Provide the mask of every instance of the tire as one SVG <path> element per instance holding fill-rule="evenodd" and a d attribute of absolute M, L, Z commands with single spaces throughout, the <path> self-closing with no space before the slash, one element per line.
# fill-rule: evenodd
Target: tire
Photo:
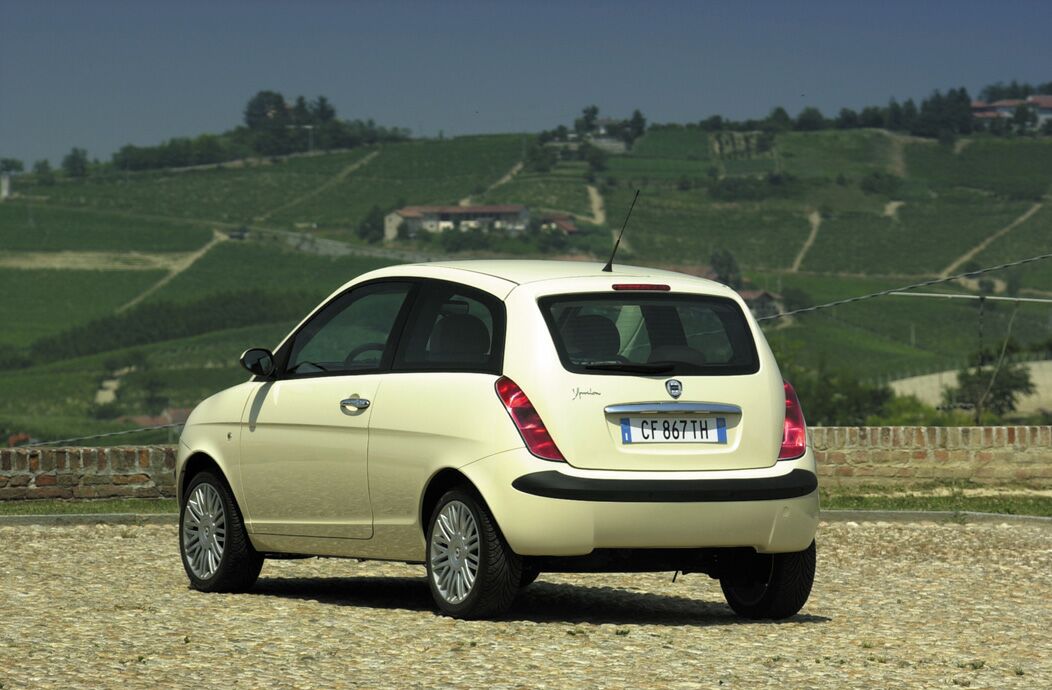
<path fill-rule="evenodd" d="M 522 576 L 522 558 L 511 550 L 488 510 L 475 493 L 463 488 L 455 488 L 442 496 L 428 521 L 426 566 L 428 584 L 435 602 L 444 614 L 457 618 L 467 619 L 495 617 L 507 611 L 518 592 Z"/>
<path fill-rule="evenodd" d="M 719 579 L 727 604 L 740 616 L 750 619 L 785 619 L 799 612 L 807 600 L 813 585 L 816 569 L 816 548 L 813 540 L 809 547 L 802 552 L 774 554 L 751 554 L 737 561 L 726 575 Z"/>
<path fill-rule="evenodd" d="M 524 562 L 522 567 L 520 581 L 519 585 L 520 589 L 527 587 L 535 581 L 540 576 L 541 572 L 537 567 L 528 563 Z"/>
<path fill-rule="evenodd" d="M 192 588 L 206 592 L 245 592 L 256 582 L 265 559 L 251 546 L 240 511 L 229 488 L 224 480 L 211 471 L 202 471 L 193 477 L 184 495 L 180 509 L 179 528 L 180 556 Z"/>

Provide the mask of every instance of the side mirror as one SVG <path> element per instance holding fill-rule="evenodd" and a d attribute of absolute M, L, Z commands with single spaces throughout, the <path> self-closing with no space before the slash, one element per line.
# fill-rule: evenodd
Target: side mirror
<path fill-rule="evenodd" d="M 275 367 L 273 354 L 268 350 L 264 348 L 253 348 L 246 351 L 241 355 L 240 360 L 241 365 L 253 375 L 265 377 L 271 377 L 274 373 Z"/>

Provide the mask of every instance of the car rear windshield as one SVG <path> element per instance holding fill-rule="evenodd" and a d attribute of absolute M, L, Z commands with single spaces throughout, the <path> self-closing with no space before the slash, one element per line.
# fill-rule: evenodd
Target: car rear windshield
<path fill-rule="evenodd" d="M 562 362 L 567 370 L 578 373 L 634 375 L 742 375 L 758 372 L 759 365 L 756 347 L 746 319 L 737 303 L 727 298 L 684 294 L 650 294 L 601 293 L 550 296 L 538 300 Z"/>

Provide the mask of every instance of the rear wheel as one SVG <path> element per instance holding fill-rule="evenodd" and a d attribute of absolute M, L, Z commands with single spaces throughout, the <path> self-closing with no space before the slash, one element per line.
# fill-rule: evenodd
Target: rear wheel
<path fill-rule="evenodd" d="M 210 471 L 203 471 L 193 477 L 184 495 L 180 513 L 180 551 L 184 568 L 194 589 L 210 592 L 246 592 L 255 582 L 263 565 L 263 557 L 251 546 L 240 512 L 232 494 L 224 481 Z"/>
<path fill-rule="evenodd" d="M 727 602 L 738 615 L 752 619 L 782 619 L 796 614 L 807 600 L 812 589 L 816 568 L 816 549 L 813 541 L 808 548 L 801 552 L 774 554 L 761 554 L 755 553 L 736 559 L 720 579 L 720 583 Z"/>
<path fill-rule="evenodd" d="M 439 608 L 448 615 L 459 618 L 480 618 L 500 615 L 509 608 L 518 591 L 522 576 L 522 559 L 511 550 L 482 501 L 468 490 L 457 488 L 448 492 L 440 499 L 429 520 L 427 533 L 428 553 L 426 564 L 429 588 Z"/>
<path fill-rule="evenodd" d="M 540 570 L 534 565 L 524 562 L 522 567 L 520 580 L 519 584 L 520 588 L 525 588 L 534 582 L 540 576 Z"/>

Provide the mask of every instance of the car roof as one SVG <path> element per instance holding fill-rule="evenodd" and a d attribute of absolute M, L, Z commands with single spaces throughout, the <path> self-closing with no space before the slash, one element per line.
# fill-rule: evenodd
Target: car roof
<path fill-rule="evenodd" d="M 415 267 L 427 267 L 469 272 L 494 277 L 519 285 L 534 282 L 584 277 L 616 277 L 651 278 L 685 278 L 712 283 L 708 281 L 681 273 L 653 268 L 616 264 L 612 268 L 612 272 L 604 274 L 602 270 L 604 263 L 592 261 L 520 260 L 463 260 L 461 261 L 441 261 L 388 267 L 388 269 L 402 269 L 402 273 L 408 273 Z"/>

